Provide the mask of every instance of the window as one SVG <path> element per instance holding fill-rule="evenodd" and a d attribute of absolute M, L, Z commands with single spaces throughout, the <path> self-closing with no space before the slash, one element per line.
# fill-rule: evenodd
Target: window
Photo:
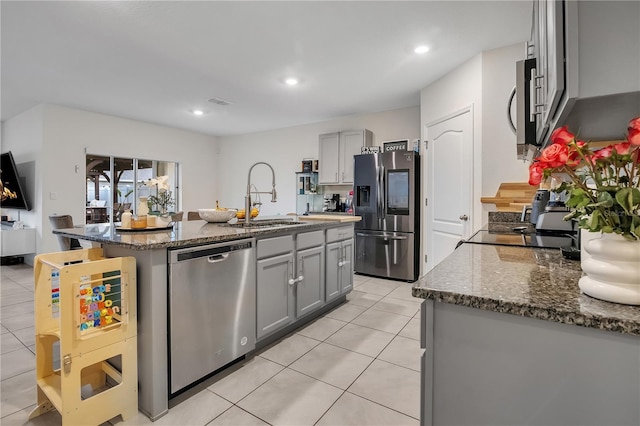
<path fill-rule="evenodd" d="M 86 154 L 86 223 L 106 223 L 119 222 L 121 214 L 126 210 L 131 210 L 135 214 L 137 210 L 137 201 L 139 197 L 152 195 L 152 188 L 147 187 L 144 183 L 153 177 L 167 175 L 170 187 L 177 206 L 179 205 L 178 193 L 178 163 L 153 160 L 124 158 Z"/>

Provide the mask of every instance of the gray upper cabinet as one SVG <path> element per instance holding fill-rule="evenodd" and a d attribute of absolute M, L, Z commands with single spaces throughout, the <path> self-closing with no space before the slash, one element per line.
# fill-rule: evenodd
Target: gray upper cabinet
<path fill-rule="evenodd" d="M 534 104 L 533 112 L 537 115 L 536 126 L 536 139 L 540 141 L 544 137 L 548 130 L 550 122 L 557 110 L 565 88 L 564 55 L 564 14 L 563 1 L 549 0 L 536 0 L 534 4 L 534 16 L 532 32 L 532 46 L 536 61 L 536 67 L 533 79 L 535 89 L 532 97 Z"/>
<path fill-rule="evenodd" d="M 361 147 L 366 146 L 371 146 L 373 142 L 373 135 L 371 131 L 364 129 L 360 130 L 353 130 L 323 134 L 319 136 L 319 184 L 352 184 L 354 176 L 353 156 L 361 153 Z"/>
<path fill-rule="evenodd" d="M 640 22 L 640 1 L 598 1 L 534 0 L 534 19 L 532 35 L 533 50 L 531 54 L 536 56 L 537 68 L 535 75 L 536 94 L 535 98 L 537 123 L 536 141 L 545 146 L 553 129 L 566 125 L 583 140 L 602 141 L 621 139 L 630 119 L 640 115 L 640 64 L 637 53 Z"/>
<path fill-rule="evenodd" d="M 339 143 L 340 137 L 338 132 L 319 135 L 319 184 L 337 184 L 339 181 L 339 157 L 340 147 Z"/>
<path fill-rule="evenodd" d="M 353 183 L 354 179 L 354 155 L 360 155 L 362 146 L 371 146 L 373 138 L 372 136 L 372 132 L 368 130 L 354 130 L 350 131 L 345 131 L 340 133 L 340 154 L 339 158 L 340 164 L 340 179 L 341 183 Z"/>

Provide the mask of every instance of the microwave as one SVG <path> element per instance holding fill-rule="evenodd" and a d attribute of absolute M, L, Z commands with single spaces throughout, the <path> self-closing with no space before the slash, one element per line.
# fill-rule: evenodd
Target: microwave
<path fill-rule="evenodd" d="M 518 151 L 518 158 L 527 159 L 546 144 L 551 132 L 551 128 L 557 123 L 558 113 L 563 110 L 561 106 L 566 86 L 566 49 L 565 0 L 533 0 L 532 38 L 527 44 L 527 59 L 516 62 L 516 86 L 517 124 L 516 131 Z"/>
<path fill-rule="evenodd" d="M 516 138 L 518 159 L 527 159 L 532 151 L 540 147 L 536 136 L 537 124 L 537 114 L 534 113 L 532 94 L 535 90 L 534 84 L 535 80 L 536 58 L 531 58 L 516 62 L 516 86 L 515 90 L 516 100 Z"/>

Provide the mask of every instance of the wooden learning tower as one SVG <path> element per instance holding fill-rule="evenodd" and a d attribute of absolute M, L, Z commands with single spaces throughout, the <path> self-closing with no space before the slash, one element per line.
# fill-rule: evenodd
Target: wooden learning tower
<path fill-rule="evenodd" d="M 30 414 L 30 420 L 55 408 L 60 413 L 63 425 L 99 425 L 120 414 L 124 421 L 136 415 L 138 410 L 137 377 L 136 265 L 134 257 L 104 258 L 102 249 L 94 248 L 36 255 L 34 268 L 37 400 L 38 404 Z M 56 361 L 60 364 L 58 369 L 54 365 Z"/>

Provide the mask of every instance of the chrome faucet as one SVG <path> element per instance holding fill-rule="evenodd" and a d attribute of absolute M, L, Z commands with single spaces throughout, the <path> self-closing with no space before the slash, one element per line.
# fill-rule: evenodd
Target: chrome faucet
<path fill-rule="evenodd" d="M 277 201 L 277 198 L 275 186 L 275 174 L 274 170 L 272 166 L 265 162 L 257 162 L 250 167 L 248 174 L 247 190 L 245 198 L 245 224 L 249 224 L 251 217 L 251 210 L 252 206 L 251 199 L 251 194 L 270 193 L 272 197 L 271 202 L 274 203 Z M 260 164 L 263 164 L 267 166 L 271 169 L 272 175 L 272 191 L 266 192 L 251 191 L 251 173 L 254 167 Z"/>

